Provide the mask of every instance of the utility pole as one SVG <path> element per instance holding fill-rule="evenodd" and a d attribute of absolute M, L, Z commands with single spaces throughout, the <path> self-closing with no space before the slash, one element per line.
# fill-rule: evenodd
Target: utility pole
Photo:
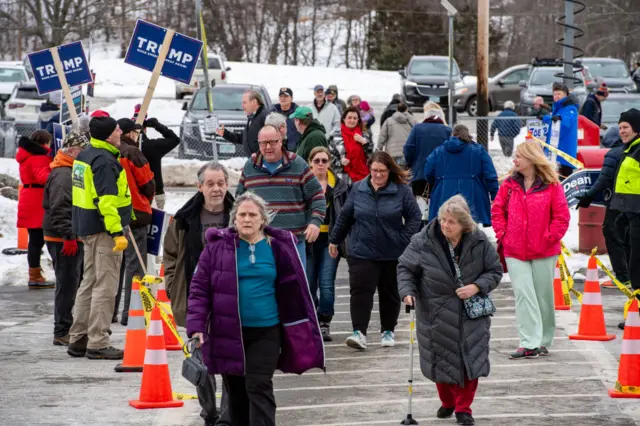
<path fill-rule="evenodd" d="M 203 40 L 203 31 L 202 24 L 203 26 L 202 11 L 202 4 L 201 0 L 195 0 L 196 8 L 196 18 L 197 38 L 204 42 L 203 48 L 201 51 L 201 61 L 203 68 L 205 81 L 204 82 L 206 92 L 207 106 L 208 112 L 211 113 L 213 112 L 213 108 L 211 92 L 211 83 L 209 79 L 208 69 L 207 46 L 206 40 Z"/>
<path fill-rule="evenodd" d="M 574 53 L 572 47 L 574 43 L 574 6 L 572 1 L 565 0 L 564 38 L 563 43 L 563 57 L 564 65 L 563 76 L 564 84 L 571 90 L 573 89 L 575 84 L 573 71 Z"/>
<path fill-rule="evenodd" d="M 477 113 L 478 117 L 487 117 L 489 112 L 488 89 L 488 75 L 489 69 L 488 65 L 489 55 L 489 0 L 478 0 L 478 10 L 477 23 L 478 27 L 477 42 Z M 488 152 L 488 122 L 477 121 L 477 135 L 478 141 Z"/>
<path fill-rule="evenodd" d="M 449 125 L 454 126 L 453 117 L 453 96 L 455 91 L 455 87 L 453 79 L 454 61 L 454 56 L 453 52 L 454 48 L 454 23 L 455 15 L 459 12 L 446 0 L 441 0 L 441 5 L 447 10 L 449 23 L 449 39 L 448 43 L 449 65 L 448 99 L 448 117 Z"/>

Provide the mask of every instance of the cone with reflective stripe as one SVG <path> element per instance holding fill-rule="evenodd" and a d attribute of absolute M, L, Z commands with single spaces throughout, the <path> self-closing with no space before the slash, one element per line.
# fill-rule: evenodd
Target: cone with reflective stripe
<path fill-rule="evenodd" d="M 163 330 L 165 338 L 165 342 L 166 350 L 176 351 L 178 350 L 182 350 L 182 345 L 178 341 L 176 337 L 171 330 L 171 329 L 163 320 Z M 171 303 L 167 295 L 164 283 L 163 281 L 157 285 L 157 301 L 165 303 L 170 306 Z M 178 329 L 177 328 L 174 317 L 171 310 L 167 315 L 172 324 L 174 329 Z"/>
<path fill-rule="evenodd" d="M 128 322 L 125 340 L 125 345 L 123 362 L 115 367 L 115 372 L 142 372 L 143 369 L 146 345 L 146 332 L 144 312 L 142 305 L 140 293 L 140 282 L 138 278 L 134 278 L 132 284 L 132 288 Z"/>
<path fill-rule="evenodd" d="M 562 287 L 562 281 L 560 271 L 560 265 L 559 261 L 557 261 L 554 274 L 554 283 L 553 281 L 554 289 L 554 300 L 555 310 L 570 310 L 570 305 L 565 304 L 565 299 Z"/>
<path fill-rule="evenodd" d="M 638 300 L 634 298 L 628 311 L 624 329 L 622 345 L 619 368 L 618 379 L 615 385 L 614 389 L 609 389 L 609 395 L 614 398 L 640 398 L 640 315 L 638 307 Z"/>
<path fill-rule="evenodd" d="M 577 340 L 606 341 L 615 339 L 616 335 L 608 335 L 606 331 L 600 286 L 598 276 L 596 258 L 592 255 L 589 259 L 582 302 L 582 306 L 579 323 L 578 334 L 568 336 L 570 339 Z"/>
<path fill-rule="evenodd" d="M 173 399 L 167 356 L 165 349 L 161 314 L 158 306 L 154 306 L 151 314 L 151 318 L 147 335 L 147 343 L 145 355 L 139 399 L 128 401 L 131 406 L 138 409 L 182 407 L 184 402 Z"/>
<path fill-rule="evenodd" d="M 160 269 L 159 275 L 160 277 L 164 277 L 165 275 L 164 265 L 162 262 Z"/>

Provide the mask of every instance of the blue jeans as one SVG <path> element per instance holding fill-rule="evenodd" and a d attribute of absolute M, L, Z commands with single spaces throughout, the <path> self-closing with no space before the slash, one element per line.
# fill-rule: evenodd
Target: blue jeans
<path fill-rule="evenodd" d="M 330 322 L 334 312 L 335 290 L 335 280 L 339 262 L 339 258 L 333 258 L 329 255 L 328 248 L 328 236 L 321 234 L 319 238 L 309 247 L 310 253 L 307 263 L 306 271 L 308 280 L 314 303 L 317 308 L 318 318 L 320 322 Z"/>
<path fill-rule="evenodd" d="M 303 267 L 304 268 L 306 268 L 307 263 L 306 248 L 306 242 L 303 234 L 301 237 L 297 237 L 300 238 L 297 243 L 296 248 L 300 257 Z"/>

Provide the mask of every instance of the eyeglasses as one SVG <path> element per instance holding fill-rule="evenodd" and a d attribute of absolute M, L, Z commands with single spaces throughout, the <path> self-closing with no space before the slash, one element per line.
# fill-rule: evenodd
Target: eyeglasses
<path fill-rule="evenodd" d="M 250 254 L 249 256 L 249 260 L 251 264 L 255 264 L 256 260 L 255 251 L 255 244 L 250 244 L 249 247 Z"/>
<path fill-rule="evenodd" d="M 268 145 L 272 146 L 276 146 L 281 140 L 277 139 L 279 140 L 272 140 L 262 141 L 258 141 L 258 143 L 260 147 L 264 147 Z"/>
<path fill-rule="evenodd" d="M 371 169 L 371 174 L 380 174 L 382 175 L 390 173 L 388 169 L 380 170 L 382 169 Z"/>
<path fill-rule="evenodd" d="M 329 162 L 329 160 L 325 158 L 316 158 L 312 160 L 313 164 L 328 164 Z"/>

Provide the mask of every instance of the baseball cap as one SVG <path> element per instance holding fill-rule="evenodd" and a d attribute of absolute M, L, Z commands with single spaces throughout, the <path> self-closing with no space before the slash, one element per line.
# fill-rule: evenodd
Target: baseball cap
<path fill-rule="evenodd" d="M 313 90 L 315 91 L 313 92 L 321 90 L 325 91 L 324 90 L 324 89 L 323 85 L 319 85 L 321 84 L 317 85 L 316 85 Z"/>
<path fill-rule="evenodd" d="M 293 95 L 292 89 L 291 89 L 287 87 L 282 87 L 284 88 L 280 88 L 278 97 L 279 96 L 285 94 L 292 97 Z"/>
<path fill-rule="evenodd" d="M 117 121 L 118 126 L 119 126 L 123 133 L 127 133 L 135 130 L 139 130 L 143 129 L 142 125 L 138 124 L 137 124 L 132 120 L 128 118 L 122 118 Z"/>
<path fill-rule="evenodd" d="M 85 134 L 81 132 L 77 131 L 73 131 L 65 136 L 62 144 L 62 148 L 69 148 L 74 147 L 87 148 L 90 144 L 89 140 Z"/>
<path fill-rule="evenodd" d="M 299 106 L 290 117 L 291 118 L 304 119 L 313 117 L 313 113 L 311 109 L 309 107 L 303 106 Z"/>
<path fill-rule="evenodd" d="M 91 118 L 100 117 L 110 117 L 109 113 L 103 110 L 94 110 L 90 115 Z"/>

